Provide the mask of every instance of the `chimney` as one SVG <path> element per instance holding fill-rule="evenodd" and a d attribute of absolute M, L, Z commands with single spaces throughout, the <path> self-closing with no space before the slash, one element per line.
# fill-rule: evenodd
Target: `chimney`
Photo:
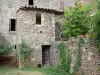
<path fill-rule="evenodd" d="M 64 0 L 60 0 L 60 9 L 64 10 Z"/>

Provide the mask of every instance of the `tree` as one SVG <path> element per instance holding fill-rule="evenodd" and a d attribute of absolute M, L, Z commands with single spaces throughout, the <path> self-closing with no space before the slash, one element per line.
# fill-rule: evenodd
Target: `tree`
<path fill-rule="evenodd" d="M 90 18 L 90 9 L 91 11 L 90 6 L 80 8 L 76 3 L 76 6 L 74 7 L 70 7 L 66 9 L 65 8 L 64 20 L 64 24 L 62 26 L 62 33 L 63 37 L 66 37 L 64 38 L 69 37 L 74 37 L 78 35 L 84 35 L 88 32 L 89 28 L 89 26 L 90 20 L 89 22 Z"/>
<path fill-rule="evenodd" d="M 93 17 L 94 23 L 93 32 L 91 33 L 94 33 L 94 36 L 91 37 L 94 37 L 95 40 L 98 48 L 100 51 L 100 0 L 96 0 L 96 7 L 97 11 L 96 11 L 94 16 Z"/>

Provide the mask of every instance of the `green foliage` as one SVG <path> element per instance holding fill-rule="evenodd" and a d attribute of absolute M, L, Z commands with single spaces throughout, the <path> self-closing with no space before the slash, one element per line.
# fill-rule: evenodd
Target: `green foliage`
<path fill-rule="evenodd" d="M 40 71 L 47 74 L 48 75 L 76 75 L 76 71 L 77 73 L 80 66 L 81 58 L 81 52 L 80 47 L 81 43 L 81 39 L 80 39 L 77 44 L 78 48 L 77 46 L 77 53 L 75 57 L 76 57 L 75 67 L 74 68 L 74 72 L 72 73 L 70 73 L 71 59 L 71 54 L 69 49 L 68 46 L 69 48 L 68 44 L 67 47 L 66 47 L 64 42 L 61 41 L 58 47 L 59 53 L 59 57 L 60 63 L 58 65 L 54 66 L 46 67 L 47 68 L 42 68 L 38 71 Z M 81 74 L 84 75 L 84 73 Z"/>
<path fill-rule="evenodd" d="M 20 57 L 21 61 L 26 62 L 28 62 L 30 59 L 32 51 L 34 51 L 30 48 L 30 44 L 29 46 L 24 40 L 22 40 L 20 46 L 19 44 L 20 49 L 19 47 L 20 53 Z"/>
<path fill-rule="evenodd" d="M 77 6 L 73 7 L 70 7 L 66 9 L 65 8 L 64 20 L 65 20 L 63 25 L 62 28 L 62 35 L 66 38 L 67 37 L 71 37 L 83 34 L 86 34 L 88 32 L 89 28 L 89 27 L 90 13 L 89 15 L 91 8 L 91 6 L 87 6 L 87 7 L 80 8 Z"/>
<path fill-rule="evenodd" d="M 95 15 L 95 27 L 94 28 L 95 38 L 98 48 L 100 48 L 100 16 L 99 18 L 100 14 L 100 11 L 98 11 Z"/>
<path fill-rule="evenodd" d="M 7 55 L 11 53 L 12 52 L 12 48 L 14 48 L 10 45 L 0 44 L 0 55 Z"/>
<path fill-rule="evenodd" d="M 53 69 L 53 74 L 51 75 L 76 75 L 76 71 L 77 73 L 80 66 L 81 58 L 81 50 L 80 49 L 81 39 L 79 39 L 78 43 L 78 47 L 76 57 L 76 61 L 74 67 L 74 69 L 73 73 L 70 73 L 71 60 L 71 56 L 70 51 L 68 48 L 68 46 L 66 47 L 64 42 L 61 42 L 58 47 L 59 51 L 59 56 L 60 64 L 56 67 Z"/>
<path fill-rule="evenodd" d="M 83 39 L 80 38 L 77 44 L 78 45 L 77 48 L 76 60 L 73 73 L 76 74 L 74 73 L 78 72 L 79 68 L 81 64 L 81 48 L 80 50 L 81 40 Z"/>
<path fill-rule="evenodd" d="M 61 42 L 58 47 L 59 51 L 59 58 L 60 62 L 58 66 L 54 69 L 53 75 L 71 75 L 70 72 L 70 67 L 71 61 L 70 56 L 70 52 L 65 46 L 64 42 Z M 67 49 L 67 50 L 66 51 L 66 49 Z"/>
<path fill-rule="evenodd" d="M 60 56 L 59 55 L 60 63 L 60 68 L 61 66 L 63 70 L 64 68 L 65 72 L 70 72 L 70 53 L 69 49 L 66 48 L 64 42 L 61 42 L 58 47 Z"/>
<path fill-rule="evenodd" d="M 94 38 L 96 42 L 98 50 L 100 51 L 100 0 L 96 0 L 97 7 L 97 11 L 96 11 L 94 16 L 92 18 L 94 21 L 94 25 L 92 29 L 93 29 L 92 34 L 93 32 L 92 38 Z"/>
<path fill-rule="evenodd" d="M 97 5 L 97 9 L 100 10 L 100 0 L 96 0 Z"/>

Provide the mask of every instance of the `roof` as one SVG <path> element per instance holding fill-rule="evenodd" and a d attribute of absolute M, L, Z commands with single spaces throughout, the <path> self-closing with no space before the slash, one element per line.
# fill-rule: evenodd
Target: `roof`
<path fill-rule="evenodd" d="M 34 10 L 47 12 L 58 14 L 64 14 L 64 11 L 61 11 L 54 9 L 42 8 L 40 8 L 36 6 L 28 6 L 24 5 L 26 6 L 21 6 L 20 9 L 25 10 Z"/>

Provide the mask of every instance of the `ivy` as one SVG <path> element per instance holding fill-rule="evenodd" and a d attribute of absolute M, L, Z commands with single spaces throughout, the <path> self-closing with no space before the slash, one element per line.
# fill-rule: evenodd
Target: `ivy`
<path fill-rule="evenodd" d="M 78 71 L 81 64 L 81 48 L 80 48 L 82 43 L 84 42 L 81 43 L 82 39 L 80 38 L 77 44 L 77 49 L 76 60 L 73 73 L 76 74 Z"/>
<path fill-rule="evenodd" d="M 60 63 L 59 64 L 55 69 L 53 75 L 71 75 L 70 70 L 71 59 L 70 58 L 70 52 L 68 48 L 69 47 L 66 47 L 64 42 L 62 41 L 61 41 L 58 47 L 59 53 L 59 57 Z"/>
<path fill-rule="evenodd" d="M 71 62 L 70 64 L 71 60 L 70 57 L 70 53 L 69 49 L 66 48 L 64 42 L 61 42 L 58 47 L 60 55 L 59 57 L 60 61 L 60 65 L 68 74 L 70 71 L 70 66 Z"/>

